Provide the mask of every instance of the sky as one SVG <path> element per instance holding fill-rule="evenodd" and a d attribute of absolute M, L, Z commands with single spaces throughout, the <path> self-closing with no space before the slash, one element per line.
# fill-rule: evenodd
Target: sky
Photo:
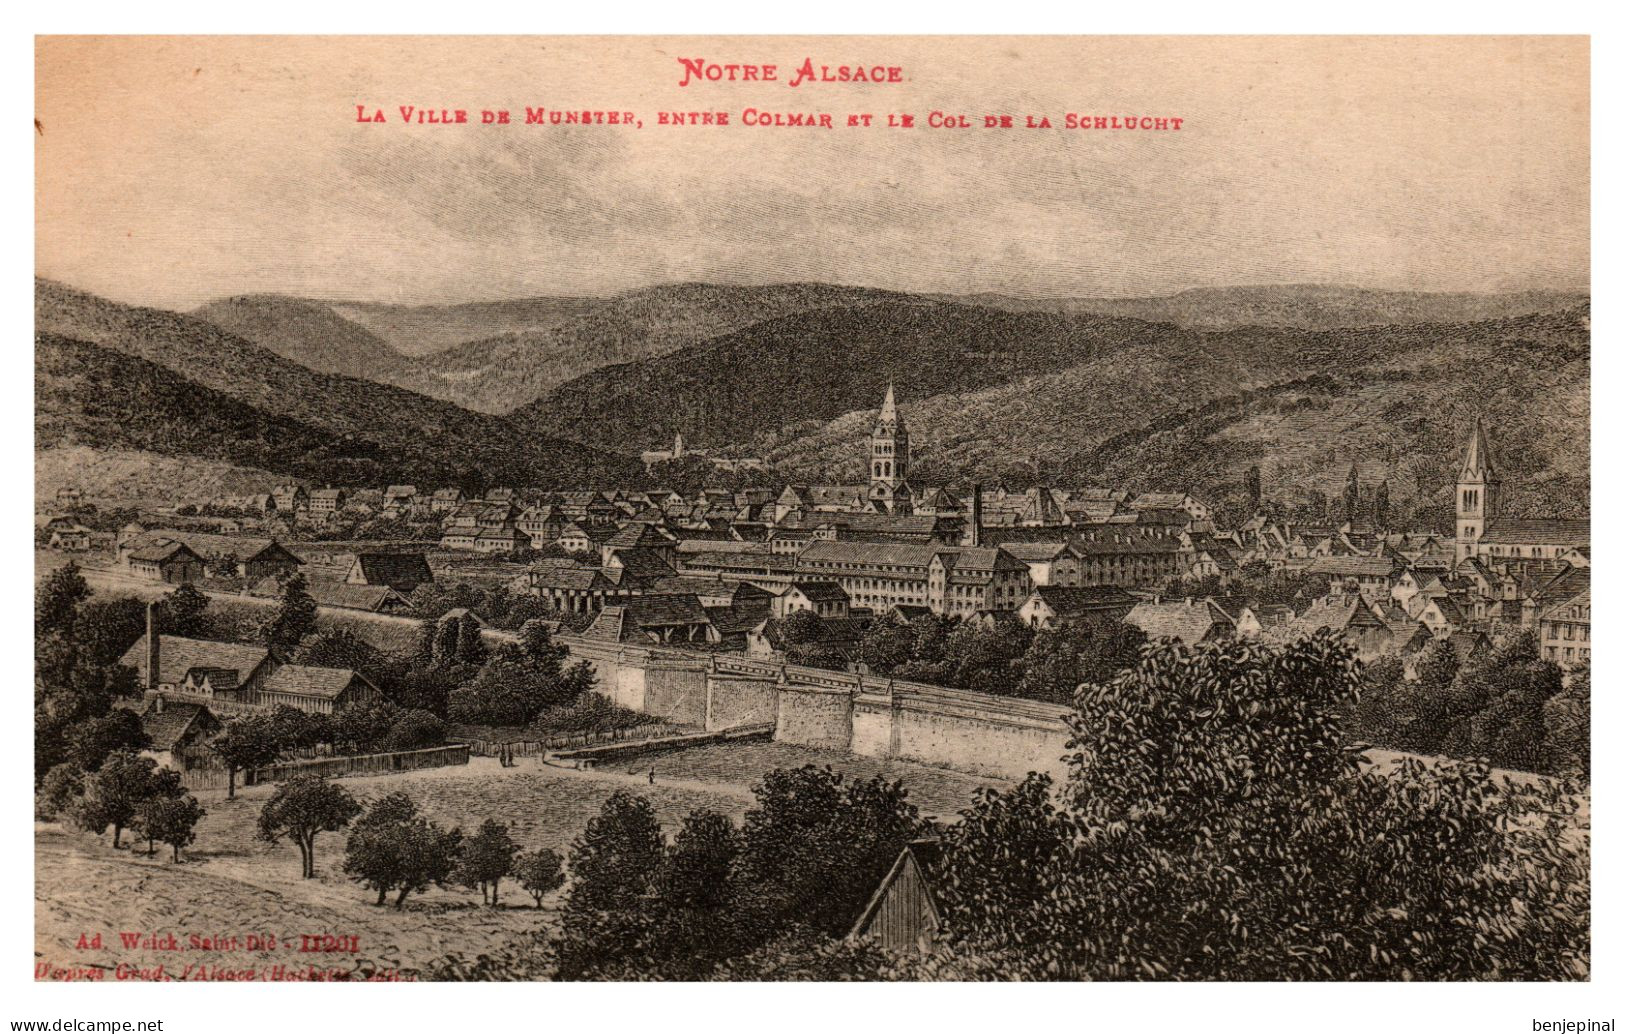
<path fill-rule="evenodd" d="M 186 309 L 217 297 L 260 292 L 423 304 L 547 295 L 606 294 L 660 283 L 821 281 L 927 292 L 997 292 L 1034 297 L 1143 296 L 1200 287 L 1311 282 L 1425 291 L 1586 290 L 1589 283 L 1589 52 L 1584 38 L 1397 37 L 593 38 L 503 37 L 42 37 L 36 49 L 36 273 L 125 302 Z M 1026 114 L 1060 123 L 1067 114 L 1181 117 L 1179 132 L 1020 129 Z M 778 65 L 776 82 L 680 82 L 681 59 Z M 816 65 L 897 66 L 903 82 L 786 84 L 807 57 Z M 525 107 L 633 111 L 643 126 L 523 126 Z M 745 127 L 744 109 L 831 114 L 835 129 Z M 655 124 L 660 111 L 729 111 L 731 126 L 670 128 Z M 400 107 L 467 109 L 470 125 L 404 124 Z M 848 114 L 913 113 L 915 128 L 846 128 Z M 968 117 L 971 129 L 924 126 L 931 111 Z M 481 109 L 512 111 L 508 126 L 479 125 Z M 988 113 L 1012 115 L 1018 129 L 980 128 Z M 385 112 L 386 124 L 357 122 L 356 105 Z"/>

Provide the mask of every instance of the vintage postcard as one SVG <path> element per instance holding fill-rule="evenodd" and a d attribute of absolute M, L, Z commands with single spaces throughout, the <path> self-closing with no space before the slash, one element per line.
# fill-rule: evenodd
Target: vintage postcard
<path fill-rule="evenodd" d="M 34 981 L 1590 981 L 1590 41 L 1580 37 L 192 37 L 40 37 L 36 44 Z"/>

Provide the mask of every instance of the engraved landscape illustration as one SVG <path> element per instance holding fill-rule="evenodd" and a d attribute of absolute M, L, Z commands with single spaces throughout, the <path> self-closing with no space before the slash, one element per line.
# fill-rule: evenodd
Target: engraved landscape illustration
<path fill-rule="evenodd" d="M 1585 40 L 1468 38 L 231 39 L 42 37 L 36 54 L 34 977 L 40 981 L 1585 980 L 1590 979 L 1589 66 Z"/>

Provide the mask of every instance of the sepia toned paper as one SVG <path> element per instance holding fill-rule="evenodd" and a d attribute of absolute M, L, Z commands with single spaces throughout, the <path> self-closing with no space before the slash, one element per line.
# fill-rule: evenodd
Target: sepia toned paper
<path fill-rule="evenodd" d="M 35 48 L 36 981 L 731 980 L 1587 980 L 1590 976 L 1590 61 L 1583 37 L 39 37 Z"/>

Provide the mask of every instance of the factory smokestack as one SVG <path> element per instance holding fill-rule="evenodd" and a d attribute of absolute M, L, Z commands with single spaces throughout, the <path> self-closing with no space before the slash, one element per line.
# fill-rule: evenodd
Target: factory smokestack
<path fill-rule="evenodd" d="M 156 613 L 157 601 L 149 601 L 146 611 L 146 672 L 145 687 L 148 691 L 156 692 L 159 686 L 160 638 L 157 628 Z"/>

